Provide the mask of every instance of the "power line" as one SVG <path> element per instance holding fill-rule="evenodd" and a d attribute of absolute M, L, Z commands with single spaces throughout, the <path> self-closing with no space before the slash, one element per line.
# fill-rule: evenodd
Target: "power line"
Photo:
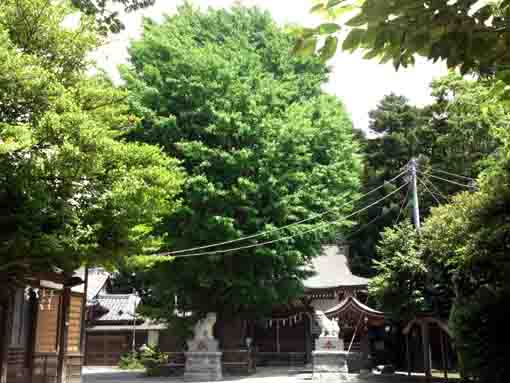
<path fill-rule="evenodd" d="M 452 180 L 450 180 L 428 173 L 419 171 L 419 173 L 435 178 L 443 181 L 446 182 L 467 188 L 472 189 L 479 189 L 475 186 L 463 184 Z"/>
<path fill-rule="evenodd" d="M 399 211 L 399 213 L 394 223 L 394 225 L 397 224 L 397 223 L 399 220 L 404 208 L 404 204 L 405 205 L 407 209 L 407 207 L 409 203 L 408 197 L 410 189 L 411 188 L 408 188 L 401 205 Z M 406 202 L 407 200 L 407 204 Z"/>
<path fill-rule="evenodd" d="M 406 186 L 407 186 L 409 182 L 407 182 L 398 188 L 381 198 L 367 206 L 337 220 L 326 222 L 315 227 L 311 229 L 307 230 L 291 235 L 259 243 L 228 249 L 224 249 L 213 251 L 204 252 L 187 254 L 183 254 L 174 256 L 174 258 L 179 258 L 192 257 L 206 255 L 212 255 L 219 254 L 263 246 L 285 240 L 291 239 L 295 237 L 313 232 L 325 227 L 329 226 L 342 220 L 345 220 L 368 209 L 396 193 Z M 154 254 L 154 256 L 170 256 L 173 254 L 167 253 L 163 253 L 159 254 Z"/>
<path fill-rule="evenodd" d="M 370 225 L 381 218 L 387 215 L 391 210 L 392 209 L 388 209 L 386 212 L 380 215 L 378 215 L 367 223 L 361 226 L 359 229 L 352 233 L 347 236 L 348 237 L 343 238 L 343 240 L 347 240 L 351 238 L 357 234 L 362 231 Z"/>
<path fill-rule="evenodd" d="M 334 211 L 331 209 L 299 221 L 277 228 L 257 233 L 243 237 L 235 239 L 225 241 L 202 246 L 168 252 L 165 253 L 165 255 L 171 255 L 184 253 L 191 252 L 224 245 L 238 242 L 258 237 L 280 231 L 309 221 L 315 219 L 320 218 Z M 340 205 L 340 208 L 350 203 L 358 201 L 384 187 L 387 183 L 391 183 L 406 173 L 408 171 L 403 171 L 389 181 L 385 181 L 378 187 L 355 199 Z"/>
<path fill-rule="evenodd" d="M 426 190 L 433 198 L 440 206 L 441 204 L 441 203 L 435 195 L 430 190 L 427 185 L 423 182 L 421 178 L 418 178 L 418 181 L 423 185 Z"/>
<path fill-rule="evenodd" d="M 423 180 L 425 182 L 429 184 L 435 191 L 436 192 L 435 195 L 439 195 L 441 197 L 447 202 L 451 201 L 450 200 L 449 198 L 442 193 L 428 177 L 424 177 Z"/>
<path fill-rule="evenodd" d="M 461 175 L 460 175 L 446 171 L 439 169 L 432 168 L 430 169 L 434 172 L 437 172 L 452 176 L 476 182 L 477 181 L 473 178 Z"/>

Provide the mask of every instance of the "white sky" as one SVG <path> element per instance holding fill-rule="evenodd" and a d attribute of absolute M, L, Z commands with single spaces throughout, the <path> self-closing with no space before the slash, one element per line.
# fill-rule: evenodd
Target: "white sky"
<path fill-rule="evenodd" d="M 433 64 L 420 59 L 415 66 L 404 70 L 395 71 L 391 64 L 381 65 L 375 60 L 363 60 L 360 53 L 349 54 L 339 51 L 330 63 L 333 69 L 329 82 L 325 88 L 328 92 L 336 94 L 343 101 L 352 117 L 355 127 L 359 129 L 366 129 L 368 125 L 368 112 L 374 108 L 379 100 L 385 95 L 392 92 L 406 96 L 416 105 L 424 105 L 430 101 L 429 90 L 429 84 L 433 78 L 446 74 L 446 67 L 442 64 Z M 181 0 L 157 0 L 155 5 L 140 12 L 124 15 L 122 19 L 126 25 L 126 30 L 117 35 L 95 55 L 98 64 L 109 72 L 113 78 L 118 79 L 117 65 L 127 61 L 127 53 L 126 49 L 130 40 L 140 36 L 142 15 L 160 20 L 163 13 L 173 13 Z M 237 2 L 247 6 L 257 6 L 270 12 L 275 20 L 280 24 L 291 23 L 312 26 L 321 21 L 317 17 L 309 14 L 310 0 L 194 0 L 193 3 L 202 7 L 228 7 Z"/>

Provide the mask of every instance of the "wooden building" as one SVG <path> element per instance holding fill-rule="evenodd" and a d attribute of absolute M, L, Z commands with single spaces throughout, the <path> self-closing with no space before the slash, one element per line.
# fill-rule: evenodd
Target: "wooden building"
<path fill-rule="evenodd" d="M 17 286 L 6 286 L 0 290 L 0 383 L 77 383 L 81 381 L 82 352 L 81 341 L 84 297 L 82 279 L 77 276 L 68 277 L 56 272 L 25 277 L 24 281 Z"/>
<path fill-rule="evenodd" d="M 176 348 L 164 325 L 156 323 L 136 315 L 137 298 L 135 294 L 125 294 L 111 293 L 111 275 L 103 269 L 89 269 L 87 292 L 87 308 L 85 358 L 85 365 L 114 366 L 118 364 L 122 355 L 130 353 L 133 349 L 137 350 L 143 345 L 157 347 L 164 351 L 172 351 Z"/>

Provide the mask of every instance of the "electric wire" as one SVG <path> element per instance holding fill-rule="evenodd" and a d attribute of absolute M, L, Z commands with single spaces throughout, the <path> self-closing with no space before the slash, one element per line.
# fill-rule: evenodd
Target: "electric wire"
<path fill-rule="evenodd" d="M 439 188 L 435 186 L 435 185 L 429 178 L 425 176 L 423 179 L 423 181 L 433 188 L 435 192 L 435 195 L 437 195 L 441 197 L 447 202 L 451 201 L 450 200 L 449 197 L 445 196 L 439 189 Z"/>
<path fill-rule="evenodd" d="M 196 251 L 238 242 L 258 237 L 276 232 L 313 220 L 324 216 L 333 212 L 333 210 L 331 209 L 307 218 L 289 224 L 284 226 L 261 232 L 235 239 L 225 241 L 197 247 L 166 252 L 163 254 L 167 255 L 171 255 L 192 252 Z M 338 207 L 342 207 L 350 203 L 356 202 L 379 190 L 387 184 L 393 182 L 405 174 L 408 170 L 404 170 L 396 176 L 388 181 L 384 181 L 381 185 L 374 189 L 355 199 L 348 201 Z"/>
<path fill-rule="evenodd" d="M 173 256 L 173 258 L 183 258 L 210 255 L 222 254 L 235 251 L 258 247 L 263 246 L 282 241 L 291 239 L 295 237 L 310 233 L 352 217 L 368 209 L 396 193 L 409 184 L 409 182 L 407 182 L 398 188 L 374 202 L 348 215 L 337 220 L 325 222 L 310 229 L 298 233 L 268 241 L 252 244 L 234 248 L 187 254 L 181 254 Z M 173 255 L 167 252 L 167 253 L 154 254 L 154 256 L 171 256 Z"/>
<path fill-rule="evenodd" d="M 436 196 L 430 190 L 426 184 L 420 179 L 422 178 L 417 177 L 418 181 L 423 185 L 425 189 L 433 198 L 440 206 L 442 204 Z"/>
<path fill-rule="evenodd" d="M 455 184 L 455 185 L 464 187 L 469 189 L 473 189 L 477 190 L 478 189 L 476 186 L 463 184 L 455 181 L 446 179 L 433 174 L 424 172 L 418 171 L 418 173 L 426 175 L 433 178 L 438 179 L 451 184 Z"/>
<path fill-rule="evenodd" d="M 410 188 L 408 187 L 405 195 L 401 205 L 399 211 L 398 215 L 393 225 L 396 225 L 399 220 L 401 215 L 403 211 L 404 210 L 404 205 L 406 206 L 405 208 L 407 208 L 407 207 L 409 203 L 408 196 L 409 196 Z"/>
<path fill-rule="evenodd" d="M 440 169 L 432 168 L 430 169 L 434 172 L 444 173 L 443 174 L 447 175 L 464 179 L 475 182 L 477 181 L 473 178 L 461 175 L 442 170 Z"/>
<path fill-rule="evenodd" d="M 348 237 L 343 238 L 344 241 L 351 239 L 353 237 L 373 223 L 383 217 L 387 215 L 391 210 L 389 210 L 384 213 L 380 215 L 378 215 L 374 218 L 365 224 L 360 227 L 359 229 L 352 233 L 347 236 Z"/>

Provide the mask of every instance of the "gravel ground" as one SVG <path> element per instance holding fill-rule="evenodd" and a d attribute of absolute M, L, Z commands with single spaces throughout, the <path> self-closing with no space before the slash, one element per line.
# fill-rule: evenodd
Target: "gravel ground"
<path fill-rule="evenodd" d="M 365 374 L 360 375 L 352 374 L 347 375 L 325 374 L 321 376 L 314 376 L 309 372 L 302 372 L 285 368 L 265 367 L 267 368 L 258 368 L 256 374 L 247 377 L 233 376 L 225 376 L 222 382 L 257 383 L 425 383 L 425 378 L 422 374 L 409 377 L 402 373 L 386 376 L 381 375 Z M 179 383 L 183 383 L 183 377 L 163 377 L 149 378 L 144 376 L 142 371 L 124 371 L 114 367 L 83 367 L 83 383 Z M 445 381 L 439 377 L 431 380 L 434 383 L 442 383 Z"/>

